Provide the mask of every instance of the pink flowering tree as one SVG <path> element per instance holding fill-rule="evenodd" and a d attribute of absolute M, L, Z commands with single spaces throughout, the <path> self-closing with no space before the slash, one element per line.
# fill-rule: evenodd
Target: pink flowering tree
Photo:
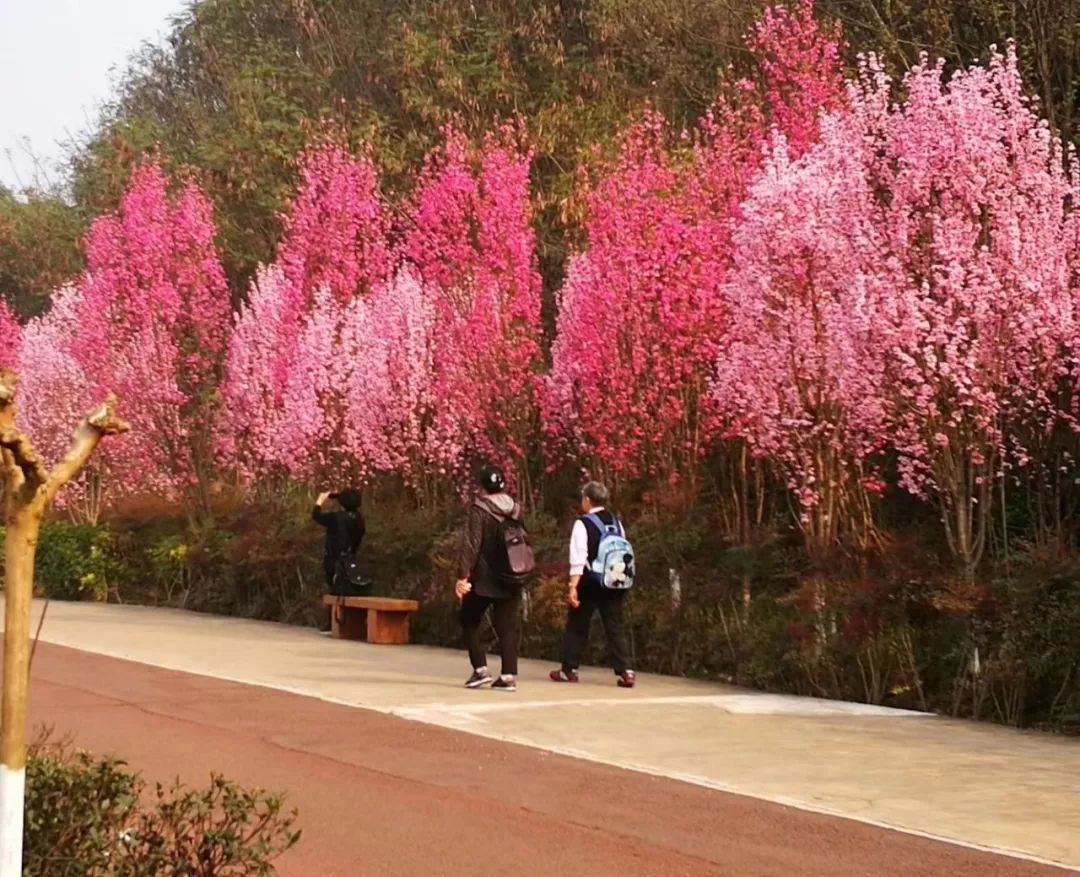
<path fill-rule="evenodd" d="M 1025 95 L 1013 50 L 1005 54 L 993 54 L 988 65 L 946 76 L 942 64 L 921 63 L 903 79 L 904 101 L 887 104 L 888 79 L 871 70 L 864 76 L 855 107 L 877 152 L 874 185 L 884 194 L 878 223 L 885 240 L 886 263 L 897 267 L 901 278 L 884 312 L 893 336 L 888 399 L 893 441 L 900 454 L 901 484 L 914 494 L 938 501 L 950 549 L 966 571 L 972 573 L 985 552 L 995 494 L 1008 464 L 1026 468 L 1032 461 L 1024 436 L 1049 430 L 1060 415 L 1053 394 L 1070 365 L 1065 355 L 1075 338 L 1077 183 L 1075 164 Z"/>
<path fill-rule="evenodd" d="M 539 364 L 539 283 L 528 211 L 528 153 L 516 151 L 507 137 L 491 138 L 478 154 L 452 131 L 445 147 L 429 158 L 408 208 L 400 249 L 387 244 L 389 229 L 372 165 L 333 148 L 313 152 L 305 158 L 301 191 L 286 220 L 286 235 L 275 263 L 260 273 L 234 327 L 224 390 L 230 422 L 226 430 L 238 459 L 250 461 L 251 474 L 279 472 L 304 481 L 331 476 L 364 483 L 379 473 L 395 474 L 417 489 L 438 489 L 475 456 L 486 456 L 523 471 L 534 429 L 533 380 Z M 337 243 L 327 249 L 326 238 L 337 235 Z"/>
<path fill-rule="evenodd" d="M 790 4 L 776 3 L 765 8 L 746 41 L 757 67 L 760 103 L 767 108 L 771 124 L 785 136 L 790 154 L 799 155 L 817 140 L 819 115 L 843 108 L 847 103 L 841 56 L 843 37 L 839 22 L 826 27 L 815 17 L 815 0 L 792 0 Z"/>
<path fill-rule="evenodd" d="M 277 462 L 279 451 L 277 428 L 282 404 L 285 373 L 280 375 L 278 338 L 282 335 L 287 311 L 287 284 L 278 266 L 260 268 L 252 282 L 246 300 L 234 317 L 228 347 L 224 377 L 220 388 L 222 403 L 220 415 L 219 440 L 222 454 L 246 481 L 254 481 Z"/>
<path fill-rule="evenodd" d="M 726 287 L 730 326 L 718 363 L 714 397 L 733 434 L 744 439 L 755 456 L 771 460 L 792 492 L 797 519 L 810 557 L 820 563 L 843 543 L 865 550 L 874 536 L 870 497 L 884 487 L 875 470 L 887 429 L 883 394 L 888 336 L 879 313 L 894 287 L 883 249 L 868 172 L 870 160 L 860 127 L 849 113 L 825 117 L 820 141 L 800 158 L 793 158 L 783 137 L 770 148 L 762 173 L 750 189 L 733 242 L 733 270 Z"/>
<path fill-rule="evenodd" d="M 115 392 L 128 400 L 134 435 L 109 450 L 124 456 L 122 488 L 145 488 L 194 499 L 196 508 L 206 509 L 214 465 L 211 440 L 216 386 L 228 327 L 229 294 L 214 242 L 215 229 L 210 202 L 194 183 L 184 183 L 174 194 L 160 166 L 150 162 L 137 168 L 116 212 L 95 220 L 86 238 L 87 273 L 82 281 L 77 320 L 64 348 L 86 376 L 93 397 Z"/>
<path fill-rule="evenodd" d="M 478 149 L 471 149 L 461 133 L 447 129 L 445 144 L 428 157 L 409 207 L 410 220 L 403 233 L 402 256 L 433 301 L 436 340 L 433 351 L 433 396 L 440 400 L 431 431 L 438 439 L 430 461 L 441 474 L 452 474 L 480 457 L 499 462 L 515 475 L 525 495 L 531 492 L 530 460 L 534 459 L 538 417 L 537 391 L 541 357 L 540 296 L 541 288 L 529 202 L 530 151 L 520 148 L 516 131 L 505 129 L 486 138 Z"/>
<path fill-rule="evenodd" d="M 276 433 L 276 460 L 293 478 L 306 482 L 318 481 L 331 476 L 350 484 L 363 474 L 361 462 L 351 458 L 343 444 L 342 430 L 345 422 L 347 401 L 342 396 L 344 371 L 352 366 L 352 359 L 358 352 L 347 349 L 342 344 L 345 317 L 350 301 L 336 296 L 329 286 L 321 286 L 316 289 L 309 308 L 298 328 L 291 366 L 286 372 L 282 386 L 281 407 Z"/>
<path fill-rule="evenodd" d="M 354 459 L 362 462 L 368 473 L 394 474 L 423 495 L 432 496 L 438 488 L 439 468 L 454 465 L 462 450 L 459 435 L 439 430 L 447 422 L 438 416 L 443 403 L 436 394 L 435 354 L 439 340 L 436 321 L 436 299 L 412 271 L 404 267 L 392 281 L 381 286 L 369 297 L 354 301 L 343 322 L 342 348 L 354 352 L 344 376 L 344 396 L 348 401 L 343 444 Z"/>
<path fill-rule="evenodd" d="M 70 427 L 91 404 L 93 389 L 79 362 L 70 350 L 71 339 L 77 337 L 82 301 L 80 288 L 73 286 L 57 290 L 51 297 L 49 311 L 29 321 L 25 328 L 17 368 L 23 400 L 18 412 L 18 425 L 25 433 L 34 437 L 37 449 L 47 465 L 55 465 L 67 450 Z M 108 496 L 108 487 L 125 481 L 121 466 L 125 452 L 122 439 L 101 449 L 55 500 L 56 507 L 66 510 L 75 521 L 93 523 L 98 521 Z"/>
<path fill-rule="evenodd" d="M 797 155 L 816 137 L 819 114 L 845 103 L 845 86 L 839 61 L 839 33 L 819 28 L 808 0 L 790 8 L 782 4 L 768 8 L 746 41 L 757 64 L 757 79 L 737 82 L 725 90 L 691 137 L 673 134 L 658 115 L 650 115 L 627 133 L 618 159 L 585 183 L 587 247 L 572 258 L 561 296 L 545 407 L 547 432 L 556 451 L 615 481 L 694 482 L 703 457 L 720 449 L 722 413 L 707 390 L 727 332 L 726 304 L 722 291 L 732 263 L 732 234 L 748 184 L 760 168 L 761 154 L 772 129 L 785 137 L 786 150 Z M 743 485 L 733 490 L 732 536 L 748 539 L 750 475 L 744 446 L 731 448 L 729 474 Z"/>
<path fill-rule="evenodd" d="M 350 454 L 344 443 L 347 371 L 357 353 L 342 348 L 343 320 L 357 301 L 389 282 L 393 260 L 388 240 L 388 222 L 378 190 L 378 174 L 368 157 L 355 157 L 339 146 L 324 143 L 301 156 L 298 194 L 283 218 L 284 234 L 275 262 L 260 271 L 234 324 L 222 392 L 226 404 L 222 422 L 222 448 L 248 476 L 281 472 L 306 481 L 333 476 L 346 479 L 363 478 L 367 465 Z"/>
<path fill-rule="evenodd" d="M 721 214 L 719 223 L 701 214 L 700 202 L 688 197 L 687 168 L 670 154 L 663 119 L 653 114 L 627 134 L 618 162 L 586 193 L 588 249 L 571 260 L 560 299 L 547 401 L 549 430 L 566 443 L 564 452 L 615 483 L 647 477 L 666 479 L 693 477 L 700 454 L 713 431 L 706 387 L 726 321 L 720 291 L 727 260 L 727 215 Z"/>

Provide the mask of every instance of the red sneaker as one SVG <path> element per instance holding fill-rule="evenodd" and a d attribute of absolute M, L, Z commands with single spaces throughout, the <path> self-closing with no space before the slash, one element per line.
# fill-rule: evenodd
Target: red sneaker
<path fill-rule="evenodd" d="M 632 671 L 627 671 L 618 676 L 617 685 L 622 688 L 634 688 L 636 681 L 636 674 Z"/>
<path fill-rule="evenodd" d="M 577 671 L 571 671 L 567 673 L 561 669 L 551 671 L 549 675 L 550 680 L 554 682 L 565 683 L 579 683 L 579 676 Z"/>

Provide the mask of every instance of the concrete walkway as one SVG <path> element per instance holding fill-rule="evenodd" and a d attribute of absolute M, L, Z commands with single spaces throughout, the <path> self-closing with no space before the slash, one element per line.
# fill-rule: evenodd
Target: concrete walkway
<path fill-rule="evenodd" d="M 760 694 L 718 685 L 643 674 L 635 691 L 618 690 L 609 671 L 585 671 L 581 685 L 556 685 L 545 680 L 549 665 L 524 662 L 516 695 L 466 691 L 460 686 L 469 669 L 463 653 L 423 647 L 383 647 L 334 641 L 312 630 L 148 608 L 51 603 L 42 632 L 45 642 L 151 665 L 281 690 L 696 784 L 1030 859 L 1080 868 L 1080 741 L 861 705 Z"/>

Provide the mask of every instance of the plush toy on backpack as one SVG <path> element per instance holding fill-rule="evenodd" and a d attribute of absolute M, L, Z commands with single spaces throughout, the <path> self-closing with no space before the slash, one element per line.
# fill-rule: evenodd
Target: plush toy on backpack
<path fill-rule="evenodd" d="M 590 513 L 585 516 L 597 529 L 601 535 L 596 558 L 591 565 L 591 571 L 604 588 L 611 590 L 627 590 L 633 586 L 635 577 L 635 560 L 634 549 L 625 536 L 625 532 L 620 521 L 614 517 L 611 524 L 606 524 L 596 513 Z"/>

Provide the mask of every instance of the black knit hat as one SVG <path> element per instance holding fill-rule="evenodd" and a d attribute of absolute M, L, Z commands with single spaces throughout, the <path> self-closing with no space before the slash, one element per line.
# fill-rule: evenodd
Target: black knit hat
<path fill-rule="evenodd" d="M 359 511 L 361 504 L 361 495 L 358 490 L 350 488 L 341 491 L 333 496 L 342 507 L 348 511 Z"/>
<path fill-rule="evenodd" d="M 506 488 L 506 482 L 503 473 L 499 468 L 492 466 L 486 466 L 480 471 L 478 480 L 481 488 L 488 494 L 495 494 L 503 492 Z"/>

